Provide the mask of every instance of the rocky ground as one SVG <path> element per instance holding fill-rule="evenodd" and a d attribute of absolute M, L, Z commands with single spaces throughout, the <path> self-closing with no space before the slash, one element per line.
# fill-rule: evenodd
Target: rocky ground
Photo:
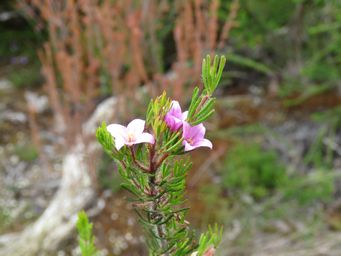
<path fill-rule="evenodd" d="M 58 160 L 55 164 L 52 160 L 50 167 L 38 159 L 38 151 L 32 142 L 30 130 L 28 122 L 27 105 L 24 93 L 17 90 L 6 80 L 0 80 L 0 130 L 1 134 L 0 139 L 0 201 L 0 215 L 2 216 L 0 226 L 0 232 L 20 230 L 24 224 L 33 220 L 39 216 L 46 207 L 51 197 L 58 187 L 59 179 L 58 169 Z M 54 160 L 55 153 L 51 144 L 45 144 L 42 150 Z M 42 132 L 42 136 L 49 136 L 49 134 Z"/>

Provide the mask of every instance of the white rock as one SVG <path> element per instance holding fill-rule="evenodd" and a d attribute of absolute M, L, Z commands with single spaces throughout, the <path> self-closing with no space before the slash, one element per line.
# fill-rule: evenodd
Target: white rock
<path fill-rule="evenodd" d="M 13 85 L 9 80 L 5 79 L 0 79 L 0 91 L 8 91 L 13 89 Z"/>
<path fill-rule="evenodd" d="M 45 95 L 39 95 L 35 93 L 30 91 L 26 91 L 25 94 L 25 98 L 29 105 L 34 108 L 34 109 L 37 113 L 41 113 L 45 111 L 48 107 L 49 102 L 48 101 L 48 97 Z"/>

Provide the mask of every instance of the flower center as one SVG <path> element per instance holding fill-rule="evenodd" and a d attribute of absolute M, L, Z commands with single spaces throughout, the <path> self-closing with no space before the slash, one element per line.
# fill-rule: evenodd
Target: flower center
<path fill-rule="evenodd" d="M 193 139 L 191 138 L 186 139 L 186 140 L 191 146 L 193 143 Z"/>
<path fill-rule="evenodd" d="M 127 142 L 131 143 L 135 141 L 135 137 L 134 134 L 133 134 L 129 132 L 128 131 L 127 138 Z"/>

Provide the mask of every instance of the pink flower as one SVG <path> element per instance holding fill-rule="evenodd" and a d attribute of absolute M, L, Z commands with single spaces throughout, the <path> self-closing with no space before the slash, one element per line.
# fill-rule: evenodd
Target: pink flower
<path fill-rule="evenodd" d="M 155 140 L 152 134 L 143 132 L 145 127 L 145 121 L 140 119 L 133 119 L 127 126 L 127 127 L 117 124 L 110 124 L 107 128 L 107 129 L 111 135 L 115 138 L 115 147 L 119 150 L 125 145 L 131 146 L 135 144 L 144 143 L 149 143 L 154 144 Z"/>
<path fill-rule="evenodd" d="M 203 256 L 214 256 L 215 254 L 215 249 L 212 247 L 211 247 L 205 251 Z M 192 256 L 198 256 L 198 252 L 195 252 L 190 255 Z"/>
<path fill-rule="evenodd" d="M 203 256 L 214 256 L 216 251 L 213 247 L 211 247 L 207 250 L 206 250 Z"/>
<path fill-rule="evenodd" d="M 185 147 L 185 151 L 190 151 L 196 148 L 201 147 L 208 147 L 212 150 L 212 144 L 209 140 L 204 138 L 205 133 L 206 129 L 202 123 L 195 126 L 190 126 L 187 122 L 183 122 L 183 140 L 184 138 L 183 144 Z"/>
<path fill-rule="evenodd" d="M 187 117 L 188 111 L 182 112 L 180 105 L 178 101 L 172 101 L 171 109 L 169 111 L 166 115 L 165 117 L 165 121 L 167 125 L 170 129 L 172 131 L 176 131 L 180 128 Z"/>

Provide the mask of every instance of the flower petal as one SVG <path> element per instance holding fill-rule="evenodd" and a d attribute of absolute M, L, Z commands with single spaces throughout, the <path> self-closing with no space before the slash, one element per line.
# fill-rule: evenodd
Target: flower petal
<path fill-rule="evenodd" d="M 191 127 L 188 123 L 184 121 L 183 124 L 183 137 L 184 139 L 188 139 L 192 137 L 191 136 L 190 131 Z"/>
<path fill-rule="evenodd" d="M 141 119 L 134 119 L 129 123 L 127 127 L 128 131 L 135 135 L 136 137 L 143 133 L 145 126 L 145 121 Z"/>
<path fill-rule="evenodd" d="M 115 140 L 115 146 L 117 150 L 120 150 L 125 144 L 125 140 L 124 142 L 123 138 L 118 138 L 116 139 Z"/>
<path fill-rule="evenodd" d="M 178 101 L 173 100 L 171 104 L 171 108 L 169 112 L 176 117 L 181 118 L 182 113 L 180 105 Z"/>
<path fill-rule="evenodd" d="M 207 139 L 202 139 L 204 140 L 200 141 L 201 142 L 193 146 L 200 147 L 207 147 L 211 149 L 213 148 L 212 142 L 211 141 Z"/>
<path fill-rule="evenodd" d="M 170 129 L 172 131 L 177 131 L 182 125 L 182 120 L 169 113 L 167 113 L 165 117 L 165 121 L 167 125 Z"/>
<path fill-rule="evenodd" d="M 118 138 L 122 138 L 124 139 L 126 135 L 127 131 L 127 128 L 121 125 L 117 124 L 111 124 L 107 126 L 107 129 L 110 134 L 116 139 Z"/>
<path fill-rule="evenodd" d="M 193 146 L 191 145 L 186 141 L 184 139 L 183 144 L 185 146 L 184 150 L 185 152 L 193 150 L 199 146 Z"/>
<path fill-rule="evenodd" d="M 186 111 L 182 113 L 182 116 L 181 118 L 184 122 L 186 120 L 188 115 L 188 111 Z"/>
<path fill-rule="evenodd" d="M 134 144 L 145 143 L 149 143 L 154 144 L 155 142 L 155 140 L 152 134 L 148 133 L 143 133 L 137 137 L 134 143 Z"/>
<path fill-rule="evenodd" d="M 201 123 L 197 125 L 192 127 L 191 130 L 192 137 L 195 141 L 199 141 L 203 139 L 206 131 L 206 129 L 202 123 Z"/>
<path fill-rule="evenodd" d="M 117 124 L 110 124 L 112 125 L 108 125 L 107 128 L 108 132 L 114 137 L 115 145 L 116 149 L 119 150 L 126 144 L 127 128 L 121 125 Z"/>
<path fill-rule="evenodd" d="M 206 128 L 205 130 L 205 128 L 202 123 L 195 126 L 191 126 L 185 121 L 183 121 L 183 137 L 186 139 L 190 139 L 196 141 L 201 141 L 204 137 Z"/>

